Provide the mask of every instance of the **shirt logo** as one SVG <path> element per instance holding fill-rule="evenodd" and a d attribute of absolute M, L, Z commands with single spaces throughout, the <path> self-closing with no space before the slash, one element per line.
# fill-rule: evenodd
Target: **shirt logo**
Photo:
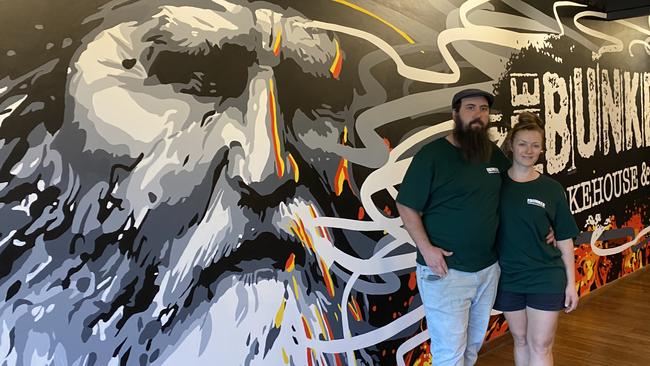
<path fill-rule="evenodd" d="M 498 168 L 494 167 L 487 167 L 486 170 L 489 174 L 499 174 L 500 172 Z"/>
<path fill-rule="evenodd" d="M 536 199 L 534 199 L 528 198 L 527 201 L 528 204 L 537 206 L 543 208 L 545 208 L 545 203 Z"/>

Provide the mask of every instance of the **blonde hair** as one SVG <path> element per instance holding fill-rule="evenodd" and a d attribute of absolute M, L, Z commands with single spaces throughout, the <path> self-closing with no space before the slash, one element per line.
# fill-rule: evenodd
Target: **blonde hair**
<path fill-rule="evenodd" d="M 545 142 L 545 136 L 544 123 L 539 116 L 530 112 L 524 111 L 517 116 L 517 123 L 510 129 L 502 146 L 504 153 L 510 158 L 512 158 L 512 145 L 515 135 L 520 131 L 537 131 L 541 133 L 543 145 Z"/>

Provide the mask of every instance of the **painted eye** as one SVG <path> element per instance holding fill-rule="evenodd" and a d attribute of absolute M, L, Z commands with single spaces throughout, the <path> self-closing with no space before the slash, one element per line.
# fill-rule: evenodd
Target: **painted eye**
<path fill-rule="evenodd" d="M 225 99 L 241 95 L 244 91 L 248 81 L 248 68 L 255 61 L 255 55 L 241 46 L 226 44 L 219 48 L 213 46 L 208 54 L 192 54 L 168 51 L 162 51 L 156 54 L 148 71 L 150 77 L 156 79 L 163 84 L 170 84 L 179 92 L 198 96 L 219 97 Z"/>

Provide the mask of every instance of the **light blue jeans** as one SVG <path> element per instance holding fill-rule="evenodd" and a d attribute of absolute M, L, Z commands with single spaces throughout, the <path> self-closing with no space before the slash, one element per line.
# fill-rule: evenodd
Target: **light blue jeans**
<path fill-rule="evenodd" d="M 495 300 L 500 270 L 498 262 L 478 272 L 466 272 L 450 269 L 447 276 L 437 279 L 428 266 L 417 265 L 416 270 L 418 288 L 424 305 L 427 324 L 431 342 L 432 366 L 469 366 L 475 364 L 487 329 L 491 310 Z"/>

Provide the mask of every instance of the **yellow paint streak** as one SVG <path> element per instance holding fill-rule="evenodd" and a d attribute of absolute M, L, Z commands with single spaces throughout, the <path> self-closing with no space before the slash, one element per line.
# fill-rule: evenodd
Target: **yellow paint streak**
<path fill-rule="evenodd" d="M 299 295 L 298 288 L 299 290 L 298 285 L 295 276 L 293 276 L 292 279 L 293 285 L 294 295 L 297 301 L 298 299 L 299 301 Z"/>
<path fill-rule="evenodd" d="M 280 307 L 277 312 L 274 320 L 274 324 L 275 328 L 280 328 L 283 319 L 285 308 L 286 310 L 286 299 L 283 299 L 283 300 Z"/>
<path fill-rule="evenodd" d="M 280 48 L 282 35 L 282 29 L 280 28 L 275 39 L 273 47 L 273 52 L 275 56 L 278 56 L 280 52 Z"/>
<path fill-rule="evenodd" d="M 302 235 L 301 237 L 304 238 L 305 241 L 309 249 L 313 251 L 315 250 L 313 244 L 311 237 L 307 232 L 304 225 L 303 221 L 299 218 L 297 218 L 297 222 L 299 226 L 299 230 Z"/>
<path fill-rule="evenodd" d="M 361 311 L 358 304 L 353 296 L 348 304 L 348 308 L 355 319 L 355 320 L 359 321 L 362 320 Z"/>
<path fill-rule="evenodd" d="M 288 159 L 291 166 L 292 170 L 294 174 L 294 181 L 297 182 L 299 181 L 299 169 L 297 164 L 293 156 L 292 156 L 290 152 L 288 155 Z"/>
<path fill-rule="evenodd" d="M 289 364 L 289 359 L 285 350 L 283 346 L 282 348 L 282 353 L 283 363 L 285 364 Z"/>
<path fill-rule="evenodd" d="M 293 253 L 291 253 L 285 264 L 285 271 L 290 272 L 291 272 L 294 270 L 295 266 L 295 254 Z"/>
<path fill-rule="evenodd" d="M 292 223 L 291 230 L 296 237 L 298 237 L 301 242 L 302 246 L 306 246 L 306 244 L 300 233 L 300 231 L 298 227 Z"/>
<path fill-rule="evenodd" d="M 319 264 L 320 262 L 321 271 L 323 274 L 324 279 L 326 286 L 328 292 L 331 297 L 334 297 L 334 287 L 332 279 L 328 269 L 323 259 L 321 258 L 320 257 Z"/>
<path fill-rule="evenodd" d="M 348 160 L 343 158 L 342 158 L 340 162 L 334 179 L 335 179 L 334 183 L 335 193 L 338 197 L 342 193 L 344 184 L 348 179 Z"/>
<path fill-rule="evenodd" d="M 342 59 L 339 41 L 335 39 L 334 40 L 336 52 L 335 50 L 335 57 L 329 69 L 330 73 L 334 76 L 334 78 L 338 79 L 339 77 L 342 65 Z"/>
<path fill-rule="evenodd" d="M 314 312 L 316 315 L 321 330 L 321 334 L 322 334 L 325 336 L 326 340 L 329 340 L 329 335 L 325 326 L 320 310 L 316 307 L 314 305 Z"/>
<path fill-rule="evenodd" d="M 281 177 L 284 175 L 285 168 L 284 161 L 281 155 L 281 148 L 279 135 L 279 131 L 277 121 L 277 110 L 275 93 L 273 79 L 269 79 L 269 103 L 271 122 L 272 134 L 275 156 L 277 172 L 278 176 Z"/>
<path fill-rule="evenodd" d="M 316 232 L 320 238 L 326 238 L 326 234 L 324 229 L 320 226 L 318 226 L 317 229 L 318 229 Z M 317 218 L 318 216 L 315 210 L 313 205 L 310 205 L 309 207 L 312 218 Z"/>
<path fill-rule="evenodd" d="M 310 215 L 313 217 L 311 218 L 316 218 L 317 216 L 317 215 L 313 206 L 313 204 L 311 204 L 309 205 Z"/>
<path fill-rule="evenodd" d="M 305 229 L 304 224 L 300 218 L 296 216 L 296 218 L 294 221 L 295 225 L 291 225 L 291 229 L 294 233 L 300 240 L 303 245 L 304 246 L 313 251 L 314 249 L 313 243 L 311 238 Z"/>
<path fill-rule="evenodd" d="M 348 131 L 347 126 L 345 126 L 343 132 L 342 140 L 342 144 L 346 144 L 347 143 L 348 135 Z"/>
<path fill-rule="evenodd" d="M 414 44 L 415 42 L 410 36 L 386 20 L 368 10 L 344 0 L 332 0 L 335 2 L 349 7 L 355 10 L 365 14 L 379 21 L 392 29 L 405 39 L 405 40 L 411 44 Z"/>
<path fill-rule="evenodd" d="M 334 339 L 333 333 L 327 317 L 327 313 L 326 312 L 323 316 L 324 324 L 325 324 L 328 336 L 328 340 Z"/>

